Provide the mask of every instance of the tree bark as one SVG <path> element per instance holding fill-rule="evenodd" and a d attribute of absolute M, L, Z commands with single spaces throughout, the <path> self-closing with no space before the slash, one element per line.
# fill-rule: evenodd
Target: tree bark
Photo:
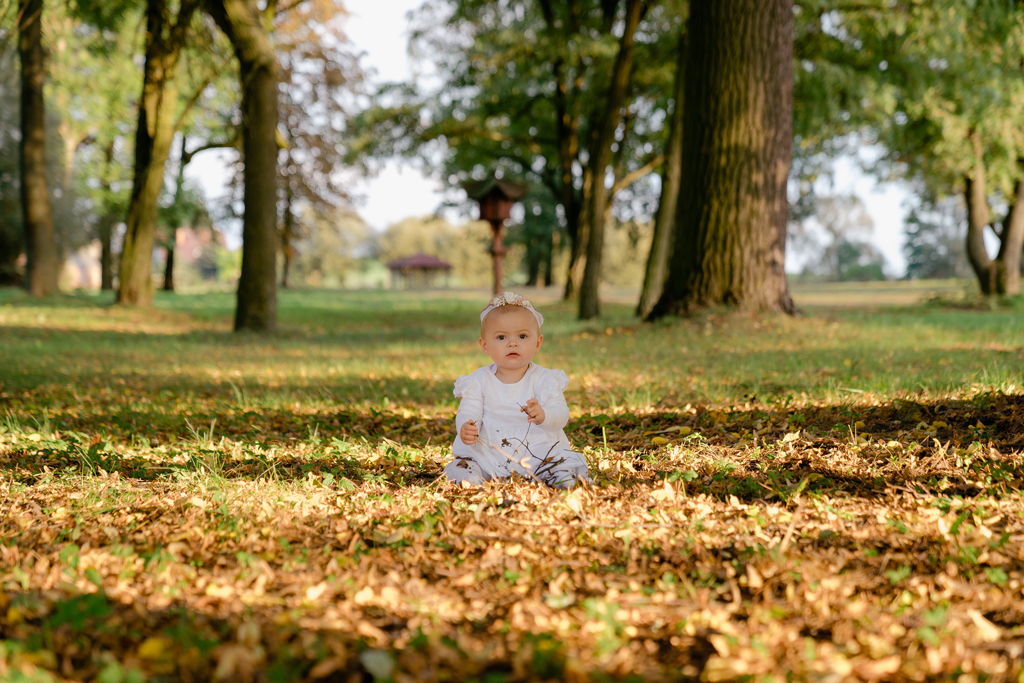
<path fill-rule="evenodd" d="M 164 267 L 162 291 L 175 292 L 175 280 L 174 276 L 177 233 L 182 223 L 181 206 L 183 199 L 185 176 L 184 178 L 185 167 L 188 161 L 187 152 L 187 136 L 183 133 L 180 141 L 178 167 L 175 182 L 175 192 L 173 200 L 173 209 L 167 229 L 168 233 L 165 247 L 166 253 Z"/>
<path fill-rule="evenodd" d="M 150 304 L 153 294 L 152 259 L 158 212 L 158 203 L 163 184 L 164 172 L 174 134 L 175 114 L 178 93 L 174 77 L 191 18 L 200 0 L 181 0 L 176 21 L 172 25 L 168 0 L 147 0 L 147 42 L 142 93 L 139 102 L 135 147 L 134 178 L 126 225 L 126 231 L 120 261 L 117 303 L 132 306 Z"/>
<path fill-rule="evenodd" d="M 113 190 L 111 180 L 113 168 L 115 140 L 111 138 L 103 147 L 103 169 L 101 173 L 100 181 L 102 192 L 102 212 L 98 220 L 97 231 L 97 237 L 100 243 L 101 253 L 100 252 L 101 291 L 112 291 L 114 287 L 114 256 L 112 246 L 114 229 L 118 219 L 112 200 Z"/>
<path fill-rule="evenodd" d="M 728 2 L 693 2 L 687 30 L 689 44 L 685 89 L 682 186 L 677 212 L 674 246 L 665 290 L 647 319 L 688 313 L 701 308 L 723 305 L 752 310 L 795 312 L 784 273 L 784 254 L 788 208 L 786 188 L 792 148 L 793 0 L 736 0 Z"/>
<path fill-rule="evenodd" d="M 969 261 L 977 279 L 982 294 L 988 296 L 996 293 L 996 268 L 984 242 L 984 232 L 991 220 L 987 194 L 987 179 L 980 134 L 976 131 L 971 131 L 970 138 L 973 155 L 973 168 L 965 179 L 964 190 L 968 224 L 967 237 L 967 252 Z"/>
<path fill-rule="evenodd" d="M 270 36 L 263 24 L 255 0 L 206 0 L 207 10 L 231 42 L 240 66 L 240 78 L 242 93 L 242 128 L 244 171 L 244 199 L 242 268 L 238 285 L 235 330 L 271 331 L 276 327 L 277 309 L 276 282 L 276 259 L 278 240 L 276 225 L 277 146 L 276 131 L 278 117 L 276 56 Z"/>
<path fill-rule="evenodd" d="M 291 268 L 296 250 L 294 244 L 297 238 L 295 219 L 293 212 L 294 193 L 292 189 L 290 178 L 284 178 L 285 194 L 282 220 L 281 239 L 282 265 L 280 284 L 281 289 L 289 289 Z"/>
<path fill-rule="evenodd" d="M 654 224 L 652 240 L 645 268 L 645 274 L 636 312 L 639 317 L 644 318 L 652 311 L 664 288 L 672 246 L 677 203 L 681 180 L 682 140 L 685 86 L 685 34 L 681 32 L 677 44 L 677 60 L 673 91 L 673 104 L 663 170 L 661 177 L 661 192 Z"/>
<path fill-rule="evenodd" d="M 988 195 L 987 176 L 981 135 L 975 130 L 970 133 L 973 162 L 973 167 L 964 180 L 964 197 L 967 210 L 967 253 L 970 264 L 978 282 L 981 293 L 985 296 L 1014 296 L 1021 292 L 1021 265 L 1024 246 L 1024 178 L 1018 178 L 1015 184 L 1009 210 L 1003 222 L 1002 230 L 997 235 L 1001 243 L 996 258 L 990 256 L 984 240 L 985 229 L 993 225 Z M 1024 158 L 1018 161 L 1019 173 L 1024 173 Z"/>
<path fill-rule="evenodd" d="M 1015 184 L 1012 204 L 1004 222 L 1000 249 L 997 258 L 1000 264 L 998 285 L 1000 293 L 1009 296 L 1015 296 L 1021 293 L 1021 268 L 1024 249 L 1024 178 L 1018 178 Z M 1024 172 L 1024 159 L 1018 162 Z"/>
<path fill-rule="evenodd" d="M 599 126 L 591 150 L 591 191 L 587 216 L 590 223 L 586 248 L 586 259 L 580 288 L 578 317 L 583 320 L 595 318 L 600 315 L 599 285 L 601 276 L 607 208 L 612 200 L 606 178 L 613 159 L 613 147 L 616 132 L 622 117 L 622 107 L 630 84 L 637 27 L 647 8 L 647 0 L 627 0 L 623 31 L 613 68 L 607 97 Z"/>
<path fill-rule="evenodd" d="M 44 93 L 45 67 L 41 28 L 43 0 L 18 0 L 18 48 L 21 70 L 21 103 L 20 116 L 21 138 L 19 145 L 21 176 L 21 202 L 27 261 L 25 287 L 32 296 L 47 296 L 57 292 L 61 261 L 56 240 L 46 172 L 45 151 L 45 112 Z"/>

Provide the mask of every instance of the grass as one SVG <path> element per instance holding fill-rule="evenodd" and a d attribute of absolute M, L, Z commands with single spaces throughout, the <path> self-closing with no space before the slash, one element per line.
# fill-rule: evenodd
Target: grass
<path fill-rule="evenodd" d="M 461 491 L 438 480 L 452 437 L 452 380 L 482 364 L 474 321 L 484 295 L 474 292 L 283 292 L 280 303 L 281 331 L 268 337 L 230 333 L 231 294 L 161 295 L 149 311 L 116 309 L 105 296 L 77 295 L 38 301 L 0 289 L 0 680 L 297 680 L 358 677 L 376 680 L 624 680 L 837 678 L 880 680 L 988 675 L 989 680 L 1018 680 L 1024 648 L 1024 531 L 1023 318 L 1019 306 L 965 307 L 956 286 L 900 287 L 890 283 L 858 304 L 850 288 L 796 288 L 805 315 L 795 318 L 712 314 L 654 325 L 636 323 L 627 304 L 609 304 L 601 322 L 579 322 L 551 292 L 535 293 L 548 321 L 540 363 L 569 373 L 570 437 L 591 463 L 596 485 L 565 494 L 514 481 Z"/>

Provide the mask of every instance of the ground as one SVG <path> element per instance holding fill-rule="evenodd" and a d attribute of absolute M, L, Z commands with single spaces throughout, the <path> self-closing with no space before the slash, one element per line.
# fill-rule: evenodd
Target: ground
<path fill-rule="evenodd" d="M 102 296 L 68 296 L 39 304 L 10 289 L 0 295 L 0 680 L 448 680 L 457 681 L 758 679 L 875 680 L 1019 680 L 1024 670 L 1024 395 L 1024 319 L 1019 305 L 980 307 L 959 295 L 960 285 L 797 289 L 804 315 L 794 318 L 709 314 L 655 325 L 637 323 L 624 301 L 599 323 L 579 323 L 553 293 L 536 293 L 548 321 L 540 363 L 569 373 L 570 437 L 592 465 L 595 485 L 565 493 L 518 481 L 460 490 L 439 480 L 453 434 L 452 380 L 487 361 L 475 344 L 482 292 L 285 292 L 281 298 L 281 331 L 269 337 L 231 334 L 231 294 L 162 295 L 151 311 L 116 309 Z"/>

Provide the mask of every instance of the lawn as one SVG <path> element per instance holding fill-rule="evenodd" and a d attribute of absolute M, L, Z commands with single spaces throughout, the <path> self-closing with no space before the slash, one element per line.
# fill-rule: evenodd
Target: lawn
<path fill-rule="evenodd" d="M 487 360 L 475 345 L 482 292 L 283 292 L 279 332 L 268 337 L 230 333 L 233 299 L 229 294 L 162 295 L 148 311 L 113 308 L 107 296 L 75 295 L 38 303 L 11 289 L 0 294 L 0 680 L 207 681 L 372 680 L 376 681 L 803 680 L 1024 680 L 1024 315 L 1020 306 L 981 308 L 928 299 L 928 290 L 889 284 L 877 290 L 817 287 L 795 290 L 805 314 L 795 318 L 711 313 L 671 323 L 638 324 L 627 304 L 609 305 L 601 322 L 580 322 L 548 291 L 535 297 L 548 320 L 539 364 L 566 370 L 573 416 L 566 431 L 591 464 L 595 485 L 565 493 L 518 481 L 460 490 L 439 480 L 453 434 L 452 382 Z"/>

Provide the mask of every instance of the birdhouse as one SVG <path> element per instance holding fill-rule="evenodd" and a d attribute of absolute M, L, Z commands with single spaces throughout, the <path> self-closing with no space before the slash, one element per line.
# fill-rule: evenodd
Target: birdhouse
<path fill-rule="evenodd" d="M 512 205 L 525 194 L 526 189 L 525 185 L 511 181 L 492 178 L 483 180 L 467 182 L 463 186 L 470 198 L 474 199 L 479 203 L 480 218 L 493 224 L 503 222 L 510 217 Z"/>

